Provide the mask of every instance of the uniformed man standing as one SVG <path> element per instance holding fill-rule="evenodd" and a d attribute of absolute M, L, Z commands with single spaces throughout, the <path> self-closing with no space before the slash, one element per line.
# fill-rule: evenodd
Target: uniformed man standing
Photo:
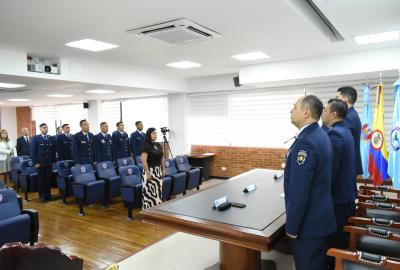
<path fill-rule="evenodd" d="M 112 139 L 111 135 L 108 134 L 108 125 L 105 121 L 100 124 L 100 128 L 101 132 L 98 134 L 94 136 L 94 147 L 95 161 L 98 162 L 111 161 L 115 161 L 113 152 L 112 143 Z"/>
<path fill-rule="evenodd" d="M 145 136 L 145 134 L 146 133 L 142 132 L 143 128 L 143 124 L 141 121 L 137 121 L 135 124 L 137 130 L 131 134 L 130 138 L 130 142 L 131 146 L 132 154 L 134 157 L 136 162 L 139 156 L 140 158 L 141 154 L 143 148 Z"/>
<path fill-rule="evenodd" d="M 72 153 L 73 159 L 76 164 L 88 164 L 93 165 L 94 159 L 93 142 L 94 138 L 93 134 L 89 132 L 89 123 L 85 120 L 80 120 L 80 126 L 82 130 L 74 135 L 72 139 Z"/>
<path fill-rule="evenodd" d="M 317 124 L 323 109 L 323 103 L 315 96 L 308 95 L 298 99 L 291 111 L 291 122 L 300 130 L 297 138 L 289 150 L 286 161 L 284 177 L 284 184 L 286 215 L 286 234 L 292 238 L 292 250 L 295 262 L 296 270 L 318 270 L 326 268 L 327 237 L 336 231 L 336 225 L 331 192 L 331 180 L 332 146 L 326 132 Z"/>
<path fill-rule="evenodd" d="M 34 136 L 31 141 L 30 148 L 30 154 L 32 161 L 38 172 L 38 181 L 39 197 L 42 203 L 52 199 L 51 192 L 51 187 L 52 165 L 56 160 L 56 148 L 54 138 L 51 136 L 47 135 L 48 131 L 48 126 L 44 122 L 39 126 L 41 134 Z"/>
<path fill-rule="evenodd" d="M 124 130 L 124 123 L 122 122 L 117 122 L 116 124 L 117 130 L 113 132 L 112 137 L 112 142 L 114 153 L 115 159 L 131 157 L 131 151 L 129 143 L 129 139 L 128 135 Z"/>
<path fill-rule="evenodd" d="M 354 108 L 354 105 L 357 99 L 357 92 L 354 87 L 348 86 L 338 88 L 337 93 L 337 97 L 345 102 L 348 106 L 348 112 L 346 116 L 343 121 L 344 125 L 349 129 L 353 137 L 354 141 L 355 163 L 356 175 L 359 175 L 363 173 L 362 160 L 361 162 L 360 145 L 361 131 L 362 125 L 359 116 L 357 112 Z"/>
<path fill-rule="evenodd" d="M 57 146 L 58 160 L 72 160 L 72 136 L 70 133 L 70 128 L 69 124 L 64 124 L 62 125 L 63 133 L 58 136 L 57 141 Z"/>
<path fill-rule="evenodd" d="M 352 136 L 348 128 L 343 125 L 343 120 L 346 116 L 348 109 L 347 105 L 344 101 L 337 99 L 331 99 L 325 107 L 322 116 L 322 121 L 328 128 L 327 133 L 331 141 L 333 150 L 332 177 L 332 195 L 334 203 L 335 217 L 336 218 L 337 230 L 330 238 L 327 246 L 336 248 L 347 249 L 347 237 L 343 229 L 355 206 L 355 196 L 354 192 L 355 178 L 355 163 L 354 144 Z M 329 258 L 329 269 L 334 269 L 335 263 L 334 258 Z"/>

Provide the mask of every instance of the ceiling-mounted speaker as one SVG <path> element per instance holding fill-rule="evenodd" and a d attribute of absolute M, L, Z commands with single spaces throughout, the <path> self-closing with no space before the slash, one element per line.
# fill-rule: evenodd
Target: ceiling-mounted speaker
<path fill-rule="evenodd" d="M 240 87 L 241 85 L 239 80 L 239 76 L 234 76 L 236 77 L 233 77 L 234 86 L 236 87 Z"/>
<path fill-rule="evenodd" d="M 86 109 L 90 108 L 89 107 L 89 103 L 85 102 L 83 104 L 83 108 Z"/>

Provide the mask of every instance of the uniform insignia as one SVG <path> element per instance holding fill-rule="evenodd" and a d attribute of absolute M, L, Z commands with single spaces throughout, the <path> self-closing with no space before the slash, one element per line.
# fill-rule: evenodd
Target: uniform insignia
<path fill-rule="evenodd" d="M 132 171 L 133 172 L 131 168 L 129 168 L 128 171 L 127 171 L 129 175 L 132 175 Z"/>
<path fill-rule="evenodd" d="M 105 140 L 103 138 L 101 141 L 102 144 L 105 144 Z"/>
<path fill-rule="evenodd" d="M 307 156 L 307 152 L 304 150 L 299 150 L 299 153 L 298 151 L 296 160 L 298 164 L 299 165 L 303 165 L 305 163 Z"/>
<path fill-rule="evenodd" d="M 81 167 L 81 172 L 84 173 L 85 173 L 86 169 L 85 167 Z"/>

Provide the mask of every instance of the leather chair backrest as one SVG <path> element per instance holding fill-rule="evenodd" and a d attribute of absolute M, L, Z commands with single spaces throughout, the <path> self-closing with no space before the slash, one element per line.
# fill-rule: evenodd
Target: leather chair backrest
<path fill-rule="evenodd" d="M 35 167 L 32 166 L 34 165 L 31 159 L 26 159 L 25 161 L 24 159 L 20 165 L 20 168 L 21 174 L 25 174 L 27 175 L 35 173 L 37 173 L 37 171 Z"/>
<path fill-rule="evenodd" d="M 70 175 L 72 175 L 71 169 L 74 165 L 76 163 L 72 160 L 65 160 L 63 161 L 57 161 L 56 163 L 56 167 L 58 175 L 62 177 L 66 177 Z"/>
<path fill-rule="evenodd" d="M 174 159 L 175 164 L 178 170 L 178 171 L 182 171 L 189 172 L 191 169 L 191 167 L 188 160 L 186 156 L 176 156 Z"/>
<path fill-rule="evenodd" d="M 0 220 L 2 220 L 16 216 L 21 214 L 21 212 L 18 201 L 16 192 L 12 190 L 8 189 L 3 189 L 1 190 L 0 191 Z"/>
<path fill-rule="evenodd" d="M 100 162 L 96 164 L 96 170 L 98 174 L 99 177 L 109 178 L 110 177 L 117 176 L 117 174 L 112 162 L 110 161 L 106 161 L 104 162 Z"/>
<path fill-rule="evenodd" d="M 121 179 L 121 185 L 137 185 L 142 183 L 141 171 L 140 170 L 137 166 L 133 165 L 128 165 L 130 166 L 126 166 L 119 168 L 119 172 Z"/>
<path fill-rule="evenodd" d="M 175 166 L 173 159 L 166 159 L 164 162 L 165 174 L 167 175 L 171 175 L 171 176 L 176 174 L 178 172 Z"/>
<path fill-rule="evenodd" d="M 20 170 L 20 166 L 23 160 L 31 159 L 30 158 L 30 157 L 25 155 L 21 156 L 15 156 L 11 157 L 10 164 L 11 171 L 12 170 Z"/>
<path fill-rule="evenodd" d="M 119 168 L 124 166 L 133 165 L 134 165 L 134 162 L 132 158 L 128 157 L 129 158 L 121 158 L 117 160 L 117 163 Z"/>
<path fill-rule="evenodd" d="M 72 167 L 71 171 L 74 179 L 76 183 L 80 183 L 83 184 L 91 182 L 96 181 L 96 177 L 95 176 L 94 171 L 91 165 L 87 164 L 83 165 L 76 165 Z"/>

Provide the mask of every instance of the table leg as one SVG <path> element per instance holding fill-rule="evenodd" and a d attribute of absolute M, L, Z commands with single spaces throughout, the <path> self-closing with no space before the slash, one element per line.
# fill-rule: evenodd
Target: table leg
<path fill-rule="evenodd" d="M 220 242 L 220 270 L 261 270 L 261 252 L 259 251 L 250 249 L 236 245 Z"/>

